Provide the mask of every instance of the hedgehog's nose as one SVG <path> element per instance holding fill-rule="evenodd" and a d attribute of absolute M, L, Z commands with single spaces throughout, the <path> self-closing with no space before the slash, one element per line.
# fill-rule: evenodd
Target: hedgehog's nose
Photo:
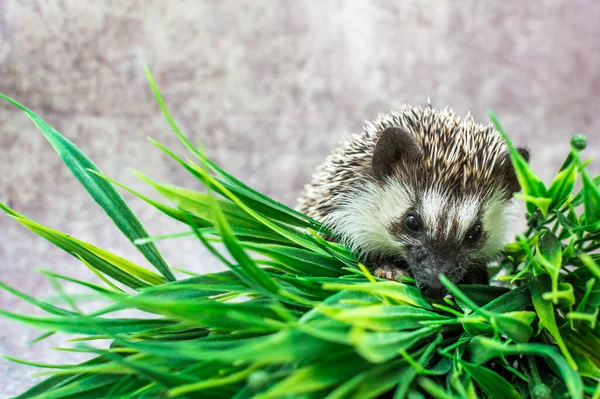
<path fill-rule="evenodd" d="M 422 292 L 424 295 L 434 299 L 442 299 L 444 295 L 445 291 L 443 286 L 440 284 L 429 284 L 422 289 Z"/>

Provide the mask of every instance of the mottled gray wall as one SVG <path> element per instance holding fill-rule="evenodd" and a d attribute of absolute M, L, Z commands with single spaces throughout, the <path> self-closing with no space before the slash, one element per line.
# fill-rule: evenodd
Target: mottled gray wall
<path fill-rule="evenodd" d="M 180 151 L 180 147 L 154 103 L 142 72 L 142 59 L 148 62 L 174 115 L 191 139 L 204 142 L 211 157 L 257 189 L 291 205 L 311 172 L 336 142 L 361 128 L 363 121 L 405 102 L 453 107 L 461 115 L 471 110 L 477 120 L 486 121 L 486 110 L 493 108 L 516 141 L 532 146 L 534 166 L 547 181 L 565 156 L 571 133 L 586 133 L 592 143 L 589 155 L 599 154 L 600 90 L 600 3 L 596 1 L 391 1 L 133 1 L 40 1 L 0 0 L 0 91 L 23 102 L 81 147 L 106 174 L 150 194 L 128 171 L 133 166 L 162 181 L 197 187 L 193 180 L 146 141 L 148 135 Z M 54 151 L 21 112 L 6 104 L 0 104 L 0 199 L 33 219 L 143 263 L 141 257 L 116 230 L 61 163 Z M 0 278 L 30 294 L 48 295 L 54 292 L 34 268 L 46 268 L 89 280 L 91 273 L 74 260 L 3 216 L 0 220 Z M 30 348 L 24 345 L 36 333 L 0 317 L 0 353 L 51 363 L 75 359 L 48 349 L 64 341 L 56 338 Z M 215 267 L 192 239 L 160 243 L 160 247 L 169 263 L 199 271 Z M 0 360 L 0 396 L 14 394 L 31 383 L 30 370 Z M 180 231 L 178 227 L 137 200 L 126 197 L 151 234 Z M 25 312 L 30 308 L 5 293 L 0 293 L 0 307 Z"/>

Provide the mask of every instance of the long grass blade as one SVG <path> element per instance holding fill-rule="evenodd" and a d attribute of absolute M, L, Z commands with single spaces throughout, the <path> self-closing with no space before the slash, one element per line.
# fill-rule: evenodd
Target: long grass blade
<path fill-rule="evenodd" d="M 92 161 L 74 144 L 48 124 L 31 110 L 11 98 L 0 93 L 0 97 L 24 111 L 56 151 L 65 164 L 90 195 L 101 207 L 121 231 L 133 243 L 136 239 L 148 237 L 148 235 L 142 225 L 127 205 L 124 200 L 110 184 L 87 171 L 89 170 L 101 172 Z M 168 280 L 175 279 L 153 242 L 145 245 L 137 247 L 150 263 Z"/>

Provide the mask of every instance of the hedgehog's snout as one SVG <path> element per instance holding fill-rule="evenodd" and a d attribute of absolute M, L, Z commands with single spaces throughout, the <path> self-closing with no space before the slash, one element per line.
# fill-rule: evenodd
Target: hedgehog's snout
<path fill-rule="evenodd" d="M 455 283 L 460 276 L 460 265 L 451 257 L 447 258 L 422 247 L 414 250 L 410 257 L 413 261 L 409 261 L 412 273 L 423 295 L 436 299 L 441 299 L 447 293 L 446 289 L 440 280 L 439 275 L 442 274 Z"/>
<path fill-rule="evenodd" d="M 438 260 L 433 257 L 427 257 L 421 261 L 414 273 L 417 283 L 421 290 L 423 295 L 436 299 L 441 299 L 446 294 L 446 290 L 444 286 L 441 282 L 439 276 L 440 273 L 444 273 L 444 269 L 446 269 Z"/>
<path fill-rule="evenodd" d="M 422 290 L 423 295 L 435 299 L 442 299 L 444 296 L 445 292 L 445 288 L 441 283 L 439 284 L 435 284 L 426 286 Z"/>

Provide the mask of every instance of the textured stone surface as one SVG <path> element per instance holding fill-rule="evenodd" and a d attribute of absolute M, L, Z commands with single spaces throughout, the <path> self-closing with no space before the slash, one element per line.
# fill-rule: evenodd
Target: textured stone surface
<path fill-rule="evenodd" d="M 148 135 L 175 149 L 181 149 L 154 103 L 141 70 L 142 59 L 148 61 L 170 107 L 185 132 L 194 140 L 204 142 L 210 155 L 233 174 L 281 201 L 292 204 L 311 172 L 333 145 L 351 132 L 361 129 L 362 121 L 403 103 L 449 105 L 462 115 L 471 109 L 476 119 L 485 120 L 487 109 L 494 109 L 515 140 L 533 147 L 533 165 L 547 181 L 563 160 L 571 133 L 587 133 L 591 144 L 586 155 L 599 155 L 600 93 L 600 3 L 592 0 L 527 2 L 435 1 L 262 1 L 151 1 L 117 0 L 98 2 L 0 0 L 0 91 L 22 101 L 83 149 L 106 174 L 146 193 L 152 192 L 128 173 L 132 166 L 159 180 L 194 188 L 198 184 L 145 140 Z M 141 256 L 123 238 L 65 168 L 53 150 L 21 112 L 4 103 L 0 107 L 0 200 L 38 221 L 145 264 Z M 53 295 L 52 286 L 33 269 L 44 268 L 89 280 L 91 273 L 71 258 L 5 217 L 0 217 L 0 278 L 32 295 Z M 76 361 L 78 357 L 49 350 L 65 341 L 57 338 L 32 346 L 25 346 L 37 333 L 0 317 L 0 353 L 51 363 Z M 216 265 L 192 239 L 160 243 L 168 263 L 199 271 L 212 270 Z M 0 397 L 14 395 L 32 384 L 31 369 L 0 360 Z M 151 234 L 180 231 L 179 227 L 135 199 L 125 196 Z M 0 307 L 23 313 L 31 308 L 1 292 Z"/>

